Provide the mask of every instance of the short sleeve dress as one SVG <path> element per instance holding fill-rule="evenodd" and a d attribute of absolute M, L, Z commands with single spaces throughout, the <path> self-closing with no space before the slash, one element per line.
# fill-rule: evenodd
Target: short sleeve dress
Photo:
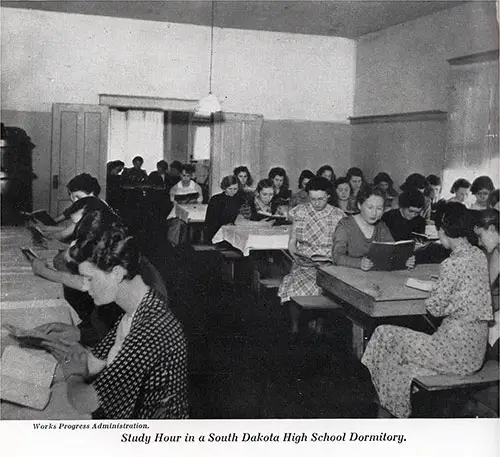
<path fill-rule="evenodd" d="M 305 257 L 310 257 L 316 255 L 331 257 L 333 244 L 333 236 L 338 223 L 345 216 L 344 212 L 335 207 L 328 205 L 321 211 L 316 211 L 310 203 L 296 206 L 293 211 L 293 218 L 295 226 L 297 243 L 297 253 Z M 291 273 L 285 276 L 278 292 L 282 303 L 287 301 L 294 296 L 321 295 L 321 288 L 316 285 L 316 268 L 313 266 L 299 266 L 294 262 Z"/>
<path fill-rule="evenodd" d="M 398 417 L 409 417 L 411 413 L 410 391 L 412 379 L 418 375 L 452 374 L 465 375 L 475 372 L 482 366 L 485 354 L 488 335 L 488 322 L 492 317 L 492 309 L 486 257 L 483 252 L 469 244 L 465 239 L 441 265 L 439 278 L 426 302 L 426 308 L 433 316 L 445 317 L 435 334 L 429 335 L 406 328 L 390 325 L 382 325 L 376 328 L 366 348 L 361 362 L 370 370 L 373 383 L 379 397 L 380 404 L 392 414 Z"/>

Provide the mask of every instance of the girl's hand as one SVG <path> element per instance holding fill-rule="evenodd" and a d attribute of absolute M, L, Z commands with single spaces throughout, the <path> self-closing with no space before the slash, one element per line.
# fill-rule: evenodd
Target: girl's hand
<path fill-rule="evenodd" d="M 59 322 L 54 322 L 52 323 L 44 324 L 37 327 L 34 330 L 42 332 L 51 337 L 72 342 L 76 342 L 80 341 L 81 336 L 80 331 L 78 327 L 63 323 Z"/>
<path fill-rule="evenodd" d="M 363 271 L 367 271 L 373 268 L 373 262 L 367 257 L 363 257 L 361 261 L 361 268 Z"/>
<path fill-rule="evenodd" d="M 415 256 L 410 256 L 412 257 L 409 257 L 405 264 L 408 269 L 413 269 L 415 266 L 415 261 L 416 263 Z"/>
<path fill-rule="evenodd" d="M 49 268 L 46 260 L 40 259 L 34 259 L 32 262 L 32 270 L 35 275 L 37 275 L 41 276 L 44 271 L 48 268 Z"/>
<path fill-rule="evenodd" d="M 89 374 L 88 365 L 88 350 L 79 344 L 64 340 L 60 340 L 58 341 L 45 341 L 41 344 L 50 351 L 58 361 L 61 366 L 65 379 L 72 375 L 77 375 L 87 379 Z"/>

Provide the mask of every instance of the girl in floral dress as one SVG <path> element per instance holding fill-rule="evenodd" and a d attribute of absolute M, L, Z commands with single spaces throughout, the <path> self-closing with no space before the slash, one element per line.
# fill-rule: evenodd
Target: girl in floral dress
<path fill-rule="evenodd" d="M 447 203 L 443 210 L 442 217 L 438 223 L 440 240 L 444 247 L 452 250 L 451 256 L 441 264 L 439 277 L 426 302 L 426 308 L 433 316 L 445 317 L 437 331 L 432 336 L 406 328 L 389 325 L 384 325 L 377 327 L 367 346 L 362 362 L 369 370 L 382 407 L 396 417 L 409 417 L 411 413 L 410 391 L 412 379 L 419 375 L 450 374 L 466 375 L 475 372 L 482 366 L 488 337 L 488 321 L 492 319 L 492 311 L 487 262 L 485 255 L 480 249 L 471 245 L 468 239 L 473 231 L 472 217 L 464 205 L 457 203 Z"/>

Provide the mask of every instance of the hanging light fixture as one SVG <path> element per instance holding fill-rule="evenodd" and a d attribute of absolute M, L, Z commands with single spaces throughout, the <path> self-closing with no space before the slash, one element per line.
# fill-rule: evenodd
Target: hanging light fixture
<path fill-rule="evenodd" d="M 219 102 L 215 95 L 212 92 L 212 80 L 213 58 L 214 25 L 215 1 L 216 0 L 212 0 L 211 5 L 211 25 L 210 48 L 209 80 L 209 91 L 208 95 L 200 99 L 198 104 L 195 110 L 195 115 L 202 117 L 210 117 L 210 115 L 221 111 L 221 107 Z"/>

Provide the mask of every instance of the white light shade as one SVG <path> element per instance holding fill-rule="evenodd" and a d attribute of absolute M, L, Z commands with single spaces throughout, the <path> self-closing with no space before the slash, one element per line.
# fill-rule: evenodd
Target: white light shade
<path fill-rule="evenodd" d="M 216 96 L 210 93 L 208 95 L 200 99 L 199 103 L 195 109 L 195 115 L 202 117 L 209 117 L 210 115 L 221 111 L 221 107 L 219 102 L 216 97 Z"/>

